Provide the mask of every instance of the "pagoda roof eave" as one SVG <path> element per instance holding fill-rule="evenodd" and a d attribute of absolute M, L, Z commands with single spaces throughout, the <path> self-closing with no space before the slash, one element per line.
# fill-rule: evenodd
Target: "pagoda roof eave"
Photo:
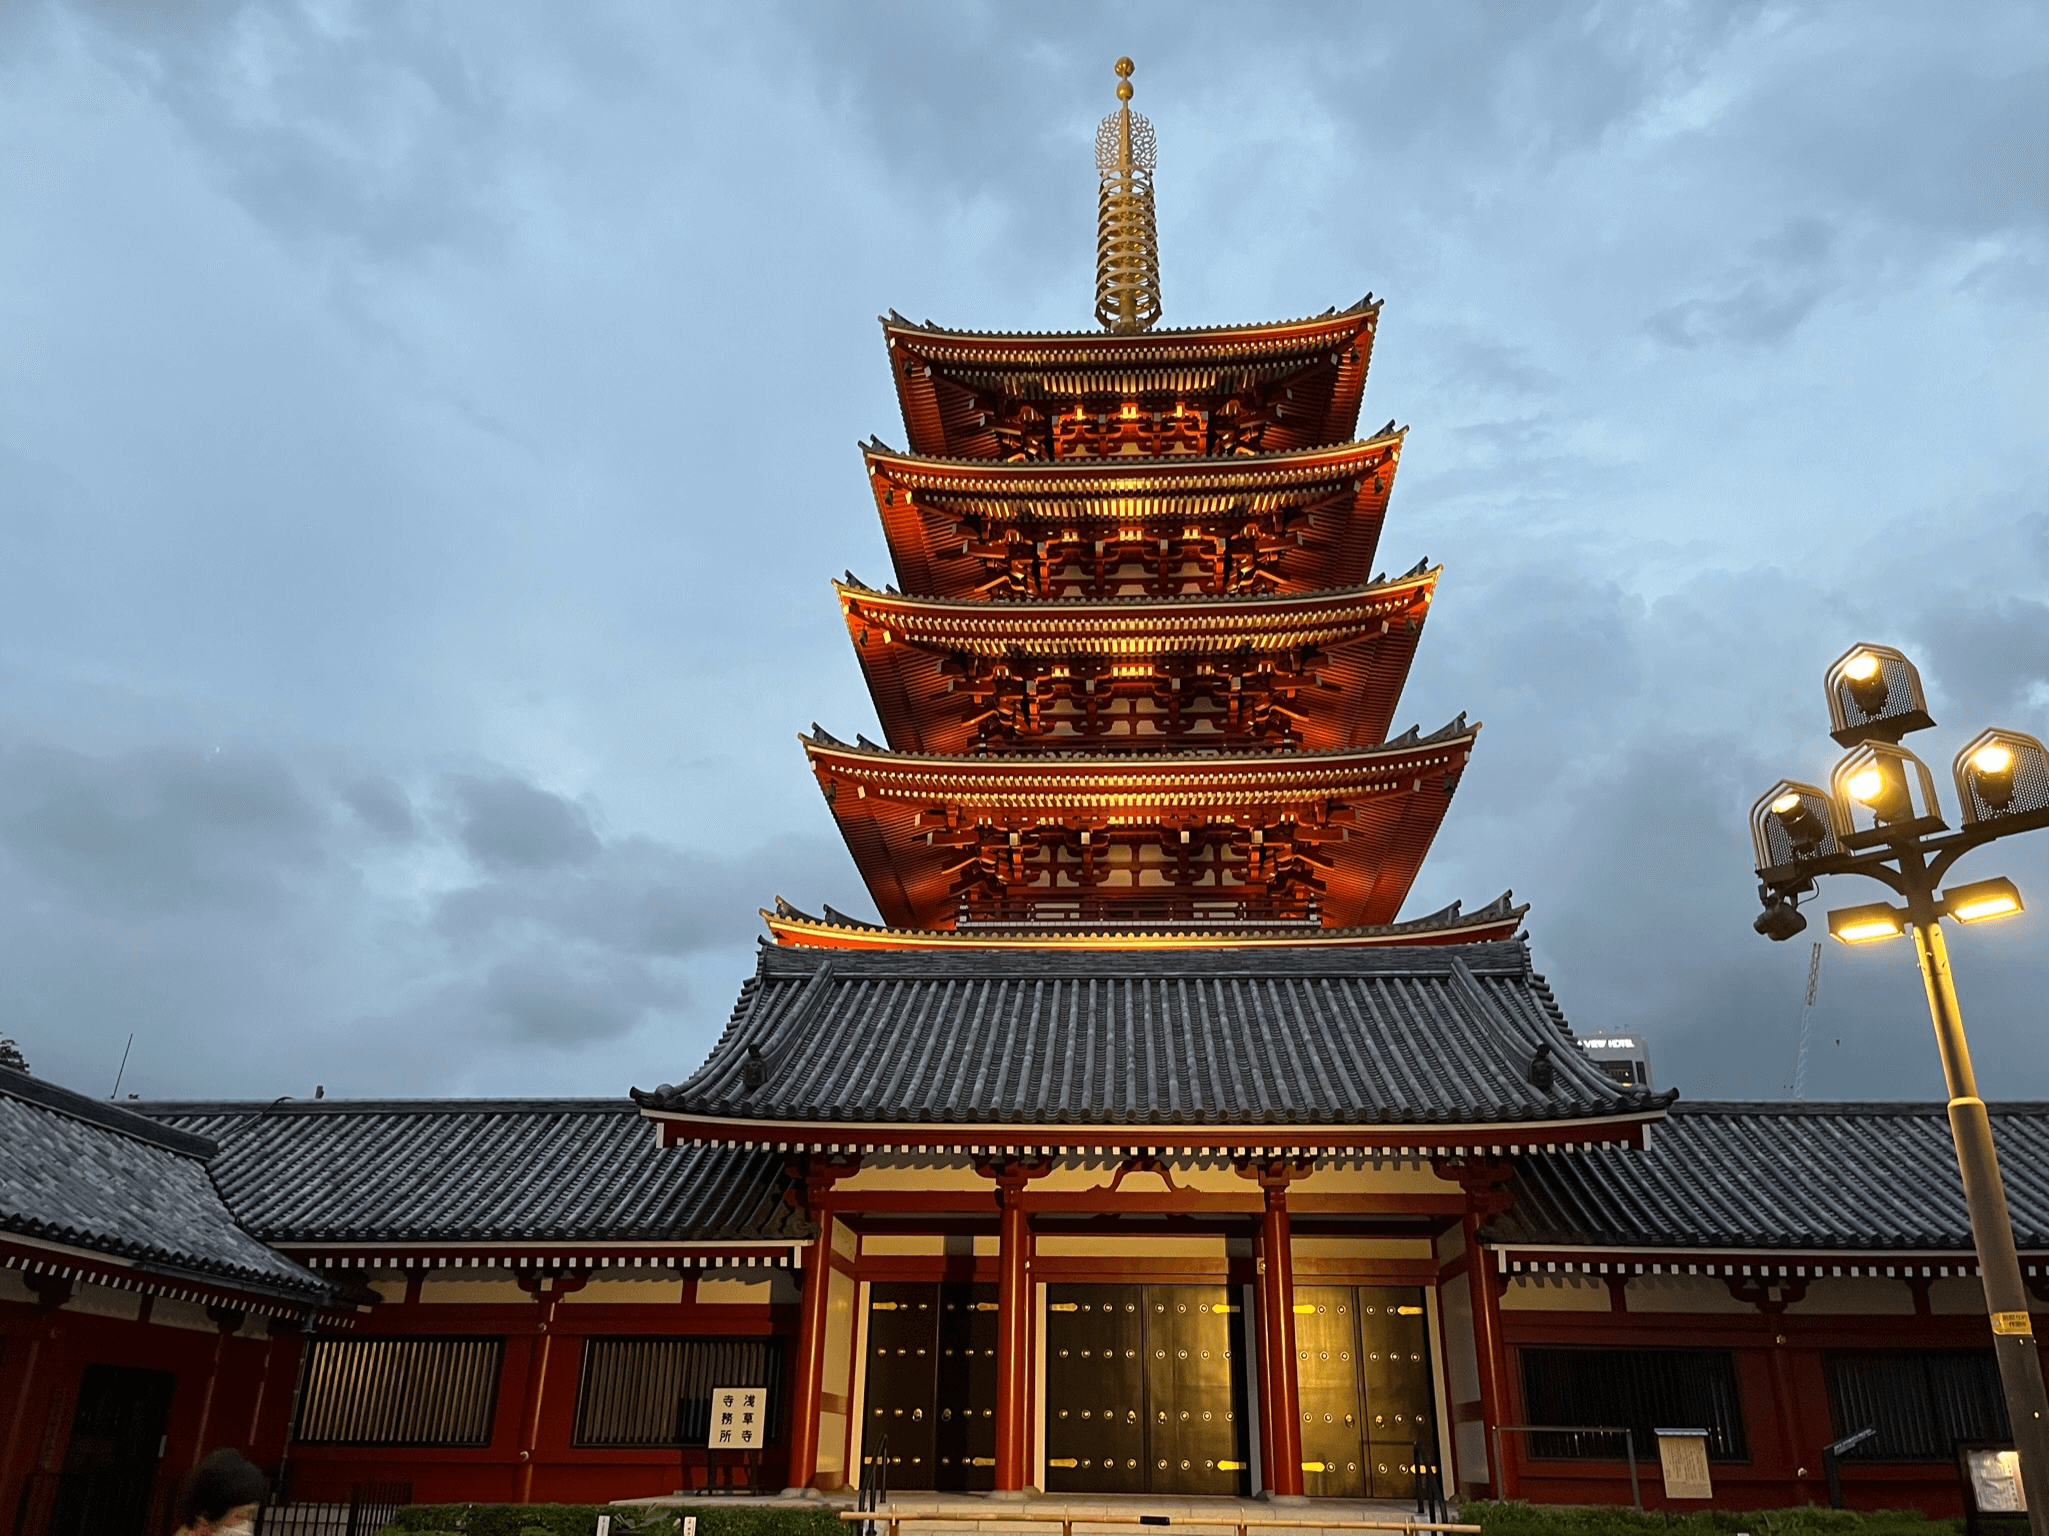
<path fill-rule="evenodd" d="M 1054 781 L 1089 774 L 1115 775 L 1138 785 L 1151 778 L 1161 789 L 1230 774 L 1247 781 L 1290 778 L 1303 781 L 1327 776 L 1436 766 L 1450 752 L 1469 752 L 1483 724 L 1460 717 L 1427 736 L 1414 729 L 1385 743 L 1318 750 L 1261 752 L 1200 750 L 1162 751 L 1139 755 L 1052 751 L 1028 755 L 973 756 L 901 753 L 868 742 L 844 743 L 826 733 L 797 735 L 814 767 L 831 766 L 855 778 L 882 775 L 905 777 L 932 775 L 963 785 L 975 777 L 1039 778 Z"/>
<path fill-rule="evenodd" d="M 833 581 L 843 611 L 856 610 L 871 616 L 900 616 L 920 622 L 937 636 L 956 634 L 961 645 L 983 644 L 998 639 L 1046 638 L 1071 648 L 1090 636 L 1103 646 L 1155 622 L 1161 627 L 1158 649 L 1185 648 L 1202 637 L 1214 635 L 1220 643 L 1310 625 L 1333 631 L 1364 626 L 1429 601 L 1444 570 L 1441 565 L 1413 571 L 1394 579 L 1342 587 L 1254 594 L 1195 594 L 1165 598 L 1154 596 L 992 600 L 879 591 L 858 582 Z"/>
<path fill-rule="evenodd" d="M 1165 349 L 1234 346 L 1263 339 L 1298 340 L 1318 335 L 1354 332 L 1376 319 L 1382 304 L 1370 294 L 1344 309 L 1330 309 L 1319 315 L 1283 320 L 1194 327 L 1165 327 L 1137 333 L 1090 331 L 1005 332 L 957 329 L 909 320 L 893 312 L 877 318 L 888 338 L 902 337 L 924 343 L 987 350 L 1028 348 L 1069 351 L 1106 360 L 1147 357 Z"/>
<path fill-rule="evenodd" d="M 1036 485 L 1042 493 L 1067 496 L 1116 495 L 1140 488 L 1153 495 L 1169 488 L 1187 493 L 1319 483 L 1398 452 L 1409 430 L 1406 426 L 1393 426 L 1369 436 L 1328 445 L 1237 455 L 1088 456 L 1046 460 L 1002 460 L 926 454 L 894 449 L 874 438 L 860 447 L 871 475 L 910 489 L 1028 496 Z M 1112 482 L 1091 486 L 1090 480 Z"/>
<path fill-rule="evenodd" d="M 894 927 L 943 928 L 954 922 L 965 869 L 985 868 L 969 882 L 1003 879 L 965 847 L 1009 836 L 1011 848 L 1100 829 L 1110 838 L 1188 842 L 1190 833 L 1263 839 L 1271 828 L 1276 849 L 1314 849 L 1322 919 L 1335 928 L 1392 922 L 1405 899 L 1469 758 L 1478 728 L 1461 719 L 1426 738 L 1414 731 L 1381 745 L 1262 753 L 1239 750 L 1116 754 L 1047 751 L 969 756 L 903 753 L 801 736 L 822 792 L 877 908 Z M 1239 887 L 1205 876 L 1199 888 L 1227 901 Z M 1071 893 L 1049 865 L 1055 884 L 1038 888 L 1049 899 Z M 1143 882 L 1119 887 L 1138 902 L 1149 898 Z"/>
<path fill-rule="evenodd" d="M 1196 950 L 1439 945 L 1506 941 L 1512 938 L 1530 909 L 1505 895 L 1467 915 L 1456 902 L 1438 913 L 1395 923 L 1319 929 L 1286 928 L 1104 927 L 1077 930 L 1045 927 L 950 929 L 908 929 L 868 923 L 838 913 L 816 918 L 779 900 L 775 910 L 761 909 L 761 916 L 778 946 L 860 950 L 935 949 L 1104 949 Z"/>

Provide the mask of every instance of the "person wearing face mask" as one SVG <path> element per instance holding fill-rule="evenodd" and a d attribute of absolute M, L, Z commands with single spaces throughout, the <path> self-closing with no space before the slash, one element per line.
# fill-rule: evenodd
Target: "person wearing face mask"
<path fill-rule="evenodd" d="M 235 1450 L 222 1447 L 206 1456 L 187 1481 L 180 1502 L 180 1523 L 174 1536 L 249 1536 L 255 1516 L 267 1492 L 267 1481 L 259 1469 Z"/>

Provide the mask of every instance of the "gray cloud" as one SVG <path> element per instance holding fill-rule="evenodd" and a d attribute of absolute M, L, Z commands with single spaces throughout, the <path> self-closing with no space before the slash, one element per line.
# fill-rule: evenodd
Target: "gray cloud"
<path fill-rule="evenodd" d="M 489 779 L 463 777 L 449 786 L 464 848 L 473 859 L 485 866 L 542 870 L 584 862 L 598 852 L 599 842 L 586 810 L 570 801 L 507 775 Z"/>
<path fill-rule="evenodd" d="M 1921 739 L 1936 762 L 1990 720 L 2040 731 L 2049 712 L 2042 335 L 2049 256 L 2049 17 L 2019 0 L 1940 14 L 1903 4 L 1295 7 L 1285 28 L 1198 3 L 1163 30 L 1101 6 L 785 5 L 683 13 L 625 3 L 567 12 L 452 1 L 428 8 L 39 4 L 0 11 L 0 703 L 0 1026 L 60 1079 L 103 1092 L 129 1030 L 150 1092 L 611 1090 L 686 1073 L 725 1017 L 768 898 L 867 909 L 791 735 L 814 717 L 843 735 L 874 728 L 825 577 L 887 564 L 851 444 L 901 434 L 871 317 L 884 307 L 973 327 L 1088 325 L 1095 195 L 1088 143 L 1123 51 L 1163 141 L 1159 184 L 1169 324 L 1313 312 L 1373 289 L 1387 298 L 1365 417 L 1413 424 L 1378 567 L 1434 557 L 1448 569 L 1401 713 L 1430 726 L 1465 708 L 1488 727 L 1410 909 L 1517 888 L 1561 1000 L 1583 1026 L 1651 1031 L 1661 1073 L 1690 1092 L 1775 1093 L 1786 1078 L 1806 951 L 1753 936 L 1745 808 L 1779 774 L 1827 771 L 1819 670 L 1855 638 L 1901 643 L 1923 660 L 1941 729 Z M 1918 991 L 1900 955 L 1828 953 L 1814 1092 L 1933 1092 Z M 1987 1080 L 2042 1093 L 2049 944 L 2035 914 L 1955 945 Z M 2041 834 L 1974 861 L 2048 893 Z"/>

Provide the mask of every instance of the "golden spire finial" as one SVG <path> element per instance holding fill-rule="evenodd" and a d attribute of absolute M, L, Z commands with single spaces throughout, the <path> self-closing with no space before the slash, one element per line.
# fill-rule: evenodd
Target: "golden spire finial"
<path fill-rule="evenodd" d="M 1103 119 L 1096 138 L 1096 160 L 1100 182 L 1096 316 L 1112 332 L 1135 333 L 1150 329 L 1161 313 L 1159 262 L 1152 179 L 1156 161 L 1156 137 L 1147 118 L 1130 110 L 1132 62 L 1128 57 L 1116 60 L 1120 108 Z"/>

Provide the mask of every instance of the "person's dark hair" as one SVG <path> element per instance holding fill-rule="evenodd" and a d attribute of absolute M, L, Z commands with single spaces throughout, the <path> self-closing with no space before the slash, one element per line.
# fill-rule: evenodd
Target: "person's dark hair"
<path fill-rule="evenodd" d="M 266 1496 L 268 1484 L 263 1472 L 235 1450 L 223 1447 L 207 1455 L 187 1480 L 181 1501 L 181 1524 L 191 1524 L 194 1520 L 218 1521 L 232 1509 L 249 1504 L 260 1504 Z"/>

